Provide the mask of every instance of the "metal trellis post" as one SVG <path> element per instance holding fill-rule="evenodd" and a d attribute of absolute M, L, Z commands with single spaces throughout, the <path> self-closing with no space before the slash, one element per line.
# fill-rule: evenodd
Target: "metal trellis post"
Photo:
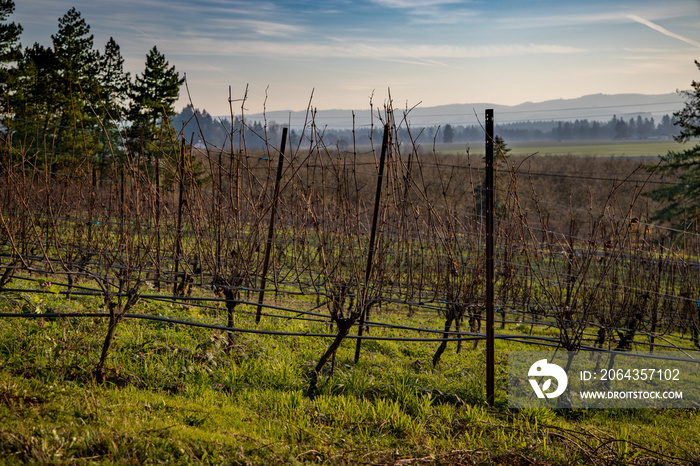
<path fill-rule="evenodd" d="M 495 391 L 494 376 L 495 372 L 494 321 L 494 206 L 494 122 L 493 109 L 486 109 L 485 114 L 485 150 L 486 178 L 485 182 L 486 198 L 485 214 L 486 230 L 486 258 L 485 262 L 486 274 L 486 398 L 489 406 L 494 406 L 495 398 Z"/>

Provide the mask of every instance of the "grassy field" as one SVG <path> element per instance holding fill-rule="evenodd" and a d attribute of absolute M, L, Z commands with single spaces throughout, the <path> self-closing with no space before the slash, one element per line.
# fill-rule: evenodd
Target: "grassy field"
<path fill-rule="evenodd" d="M 0 320 L 0 462 L 68 464 L 122 463 L 137 464 L 173 463 L 238 464 L 557 464 L 693 464 L 700 455 L 700 424 L 697 410 L 511 410 L 506 405 L 506 364 L 508 351 L 524 348 L 515 343 L 497 342 L 497 408 L 488 408 L 484 402 L 484 348 L 467 343 L 459 355 L 451 342 L 437 369 L 430 364 L 437 343 L 380 341 L 365 341 L 361 362 L 352 363 L 353 342 L 346 341 L 337 355 L 334 374 L 323 373 L 319 395 L 312 399 L 306 395 L 310 371 L 329 341 L 320 339 L 239 334 L 232 349 L 225 351 L 226 337 L 222 332 L 132 319 L 121 324 L 108 362 L 106 383 L 96 384 L 92 374 L 106 328 L 106 319 L 44 318 L 43 312 L 95 311 L 101 304 L 93 299 L 4 293 L 0 307 L 3 312 L 31 311 L 37 317 Z M 134 312 L 222 324 L 224 312 L 142 302 Z M 437 316 L 419 313 L 407 318 L 406 308 L 384 308 L 375 318 L 381 321 L 437 328 Z M 259 329 L 327 333 L 327 324 L 264 318 Z M 508 325 L 506 333 L 530 333 L 530 326 Z M 255 328 L 246 315 L 238 315 L 237 326 Z M 374 329 L 371 335 L 398 336 L 397 330 Z M 555 330 L 543 328 L 535 333 L 554 335 Z"/>
<path fill-rule="evenodd" d="M 670 150 L 680 150 L 684 146 L 672 140 L 642 140 L 640 141 L 524 141 L 506 142 L 511 150 L 510 155 L 521 156 L 533 155 L 550 156 L 597 157 L 653 157 L 665 154 Z M 452 144 L 436 144 L 436 150 L 441 153 L 456 154 L 465 153 L 466 143 L 454 143 Z M 469 143 L 470 150 L 473 155 L 483 154 L 483 143 Z"/>

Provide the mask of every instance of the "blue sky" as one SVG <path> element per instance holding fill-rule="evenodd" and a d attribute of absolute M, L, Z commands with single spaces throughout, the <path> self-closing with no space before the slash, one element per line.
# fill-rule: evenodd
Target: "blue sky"
<path fill-rule="evenodd" d="M 242 98 L 249 84 L 247 108 L 252 114 L 266 110 L 298 110 L 306 108 L 313 90 L 312 104 L 319 109 L 368 109 L 371 95 L 380 107 L 390 92 L 396 107 L 486 102 L 507 105 L 601 93 L 632 93 L 659 94 L 689 88 L 691 80 L 700 78 L 693 61 L 700 58 L 700 0 L 576 1 L 534 0 L 480 1 L 438 0 L 281 1 L 191 0 L 16 0 L 16 12 L 10 19 L 24 26 L 21 42 L 25 47 L 35 42 L 50 45 L 60 17 L 73 6 L 81 12 L 95 36 L 95 46 L 102 49 L 111 35 L 121 47 L 129 72 L 141 73 L 147 52 L 156 44 L 180 73 L 186 73 L 193 104 L 215 115 L 229 114 L 228 89 L 231 85 L 233 99 Z M 184 87 L 178 109 L 188 103 Z"/>

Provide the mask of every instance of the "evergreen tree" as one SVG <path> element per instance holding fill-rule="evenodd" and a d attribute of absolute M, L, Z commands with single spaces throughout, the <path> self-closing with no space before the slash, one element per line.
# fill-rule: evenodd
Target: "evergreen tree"
<path fill-rule="evenodd" d="M 133 105 L 131 115 L 134 123 L 153 128 L 158 128 L 164 126 L 169 126 L 169 119 L 175 115 L 174 104 L 179 96 L 179 90 L 184 81 L 176 70 L 174 65 L 170 66 L 164 55 L 154 46 L 147 55 L 145 69 L 142 75 L 136 77 L 136 81 L 133 87 Z"/>
<path fill-rule="evenodd" d="M 21 48 L 18 40 L 23 28 L 15 23 L 7 23 L 6 21 L 16 8 L 13 0 L 0 0 L 0 112 L 7 113 L 7 100 L 16 75 L 13 71 L 12 64 L 18 61 L 21 56 Z"/>
<path fill-rule="evenodd" d="M 59 31 L 52 36 L 53 50 L 57 66 L 56 83 L 58 90 L 56 97 L 60 105 L 61 117 L 57 133 L 57 163 L 74 168 L 81 167 L 88 169 L 93 157 L 102 146 L 96 133 L 100 130 L 99 120 L 94 107 L 98 99 L 97 71 L 99 66 L 98 55 L 93 49 L 93 37 L 90 33 L 90 27 L 75 8 L 71 8 L 59 21 Z"/>
<path fill-rule="evenodd" d="M 179 90 L 184 80 L 175 69 L 175 66 L 170 66 L 164 55 L 154 46 L 147 55 L 145 69 L 142 75 L 136 77 L 132 90 L 132 103 L 129 113 L 131 126 L 129 133 L 129 145 L 130 151 L 133 155 L 145 158 L 146 172 L 150 178 L 153 173 L 153 163 L 155 157 L 161 158 L 173 168 L 177 166 L 178 145 L 176 139 L 176 134 L 171 123 L 171 119 L 175 114 L 174 105 L 179 96 Z"/>
<path fill-rule="evenodd" d="M 29 164 L 29 168 L 47 170 L 53 162 L 53 151 L 55 144 L 55 137 L 60 121 L 60 107 L 56 83 L 57 71 L 58 66 L 52 49 L 46 48 L 36 42 L 31 48 L 26 48 L 18 64 L 16 72 L 17 79 L 14 85 L 14 91 L 9 99 L 13 117 L 11 121 L 13 134 L 12 143 L 17 150 L 16 159 L 27 153 L 31 158 L 24 161 Z"/>
<path fill-rule="evenodd" d="M 68 87 L 93 83 L 94 77 L 97 70 L 97 55 L 93 48 L 94 36 L 90 34 L 90 27 L 75 8 L 71 8 L 59 21 L 59 28 L 57 33 L 51 36 L 55 56 L 61 67 L 60 76 L 65 81 L 64 85 Z"/>
<path fill-rule="evenodd" d="M 11 139 L 5 136 L 11 134 L 11 109 L 9 103 L 10 95 L 16 84 L 16 69 L 11 67 L 21 56 L 21 50 L 18 39 L 22 29 L 18 24 L 6 22 L 14 10 L 15 6 L 13 0 L 0 0 L 0 174 L 4 171 L 5 165 L 9 164 Z"/>
<path fill-rule="evenodd" d="M 674 123 L 675 118 L 673 119 L 667 114 L 662 117 L 662 119 L 657 128 L 657 134 L 661 137 L 673 137 L 677 132 Z"/>
<path fill-rule="evenodd" d="M 626 139 L 634 138 L 638 131 L 637 126 L 634 119 L 630 118 L 628 123 L 627 126 L 627 132 L 626 130 L 627 135 Z"/>
<path fill-rule="evenodd" d="M 183 110 L 172 119 L 174 129 L 180 132 L 188 137 L 194 133 L 195 137 L 193 141 L 195 145 L 206 145 L 210 147 L 222 148 L 228 142 L 228 131 L 220 122 L 208 113 L 206 109 L 199 110 L 188 104 Z M 272 140 L 276 140 L 279 125 L 271 122 L 268 127 L 268 137 Z"/>
<path fill-rule="evenodd" d="M 109 119 L 116 121 L 125 118 L 127 110 L 132 86 L 130 73 L 124 71 L 124 58 L 121 56 L 120 47 L 111 36 L 105 47 L 104 54 L 98 55 L 99 70 L 97 76 L 99 87 L 100 106 Z"/>
<path fill-rule="evenodd" d="M 681 127 L 681 131 L 679 135 L 675 137 L 675 140 L 681 143 L 687 142 L 691 139 L 700 137 L 700 81 L 692 80 L 691 85 L 692 89 L 681 93 L 687 100 L 684 108 L 673 115 L 677 120 L 675 124 Z M 695 63 L 697 68 L 700 69 L 700 63 L 696 59 Z"/>
<path fill-rule="evenodd" d="M 124 71 L 124 60 L 121 55 L 120 47 L 111 36 L 105 47 L 104 54 L 98 54 L 99 70 L 97 75 L 99 100 L 96 110 L 102 122 L 99 137 L 102 146 L 97 155 L 99 159 L 101 178 L 104 178 L 106 169 L 116 160 L 123 155 L 123 134 L 132 84 L 130 74 Z"/>
<path fill-rule="evenodd" d="M 449 144 L 453 142 L 454 141 L 455 133 L 454 129 L 450 124 L 446 124 L 444 128 L 443 135 L 443 141 L 445 144 Z"/>
<path fill-rule="evenodd" d="M 664 187 L 653 191 L 650 195 L 653 199 L 665 201 L 667 205 L 655 214 L 654 219 L 659 220 L 673 221 L 683 227 L 694 219 L 695 213 L 700 205 L 700 145 L 696 144 L 688 149 L 680 151 L 669 151 L 665 156 L 661 156 L 662 163 L 659 168 L 662 173 L 674 174 L 678 176 L 680 180 L 677 184 Z M 679 135 L 675 136 L 675 140 L 680 143 L 686 143 L 692 139 L 700 137 L 700 82 L 692 81 L 692 89 L 682 93 L 687 100 L 684 108 L 673 115 L 677 120 L 676 124 L 682 128 Z M 696 66 L 700 69 L 700 62 L 695 61 Z"/>
<path fill-rule="evenodd" d="M 618 120 L 614 118 L 613 121 L 614 125 L 614 129 L 615 139 L 628 139 L 628 126 L 624 119 L 620 119 Z"/>
<path fill-rule="evenodd" d="M 653 117 L 649 118 L 645 118 L 643 128 L 640 132 L 640 136 L 643 140 L 653 136 L 654 134 L 656 125 Z"/>

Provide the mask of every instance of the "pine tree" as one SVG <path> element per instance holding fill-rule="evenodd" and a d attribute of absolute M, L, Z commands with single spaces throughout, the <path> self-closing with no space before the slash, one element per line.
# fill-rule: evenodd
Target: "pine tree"
<path fill-rule="evenodd" d="M 0 174 L 4 171 L 5 165 L 10 163 L 11 152 L 10 147 L 13 138 L 7 136 L 12 135 L 12 122 L 11 115 L 12 111 L 9 100 L 12 93 L 16 91 L 17 79 L 16 67 L 11 66 L 21 58 L 21 48 L 18 41 L 22 27 L 14 23 L 7 23 L 8 19 L 15 9 L 14 0 L 0 0 Z"/>
<path fill-rule="evenodd" d="M 96 109 L 101 121 L 101 130 L 99 136 L 101 147 L 97 154 L 99 161 L 101 178 L 105 177 L 107 168 L 123 156 L 123 134 L 125 126 L 132 84 L 130 74 L 124 71 L 124 59 L 121 55 L 120 47 L 111 36 L 105 47 L 104 54 L 98 54 L 99 70 L 97 75 L 99 100 Z"/>
<path fill-rule="evenodd" d="M 83 85 L 92 83 L 97 69 L 97 55 L 93 48 L 94 36 L 90 34 L 90 27 L 75 8 L 71 8 L 59 21 L 59 28 L 57 33 L 51 36 L 55 55 L 61 66 L 60 74 L 67 86 Z"/>
<path fill-rule="evenodd" d="M 15 158 L 21 158 L 23 153 L 31 157 L 24 161 L 31 169 L 48 170 L 53 161 L 54 136 L 60 123 L 60 107 L 56 82 L 58 66 L 52 49 L 46 48 L 36 42 L 32 47 L 26 48 L 16 68 L 16 81 L 13 86 L 14 92 L 8 97 L 13 115 L 11 120 L 13 135 L 12 144 L 16 149 Z"/>
<path fill-rule="evenodd" d="M 654 220 L 672 221 L 683 228 L 693 219 L 700 204 L 700 145 L 696 144 L 692 147 L 681 151 L 670 151 L 661 158 L 660 172 L 677 175 L 679 183 L 654 190 L 649 196 L 653 199 L 665 202 L 665 206 L 654 215 Z M 692 139 L 700 137 L 700 81 L 691 81 L 692 89 L 681 93 L 687 99 L 684 109 L 674 113 L 677 125 L 681 127 L 681 133 L 674 137 L 677 142 L 686 143 Z M 700 62 L 695 61 L 696 66 L 700 69 Z"/>
<path fill-rule="evenodd" d="M 691 139 L 700 137 L 700 81 L 693 80 L 691 84 L 692 89 L 680 93 L 687 99 L 684 109 L 674 113 L 674 116 L 677 120 L 676 124 L 681 127 L 681 131 L 679 135 L 675 137 L 675 140 L 681 143 L 687 142 Z M 700 62 L 696 60 L 695 63 L 697 68 L 700 69 Z"/>
<path fill-rule="evenodd" d="M 142 127 L 149 126 L 154 130 L 168 125 L 169 118 L 175 114 L 174 105 L 179 96 L 179 90 L 184 81 L 179 75 L 174 66 L 170 66 L 164 55 L 154 46 L 147 55 L 145 69 L 141 76 L 137 76 L 133 89 L 132 121 Z"/>
<path fill-rule="evenodd" d="M 661 121 L 658 126 L 657 130 L 657 134 L 661 137 L 670 137 L 674 136 L 674 133 L 678 133 L 674 127 L 674 120 L 667 114 L 663 116 Z"/>
<path fill-rule="evenodd" d="M 628 126 L 624 119 L 618 119 L 620 120 L 615 120 L 614 125 L 614 129 L 615 139 L 628 139 Z"/>
<path fill-rule="evenodd" d="M 57 65 L 56 82 L 58 89 L 56 96 L 61 108 L 61 118 L 57 133 L 57 156 L 56 163 L 65 167 L 89 169 L 95 154 L 102 146 L 97 135 L 100 128 L 99 119 L 94 108 L 98 100 L 98 92 L 97 71 L 99 66 L 98 55 L 93 49 L 94 36 L 90 34 L 90 27 L 75 8 L 71 8 L 59 21 L 59 31 L 52 36 L 53 50 Z"/>
<path fill-rule="evenodd" d="M 5 114 L 6 110 L 6 102 L 12 85 L 15 78 L 15 73 L 13 73 L 12 64 L 19 60 L 21 56 L 21 48 L 18 40 L 23 28 L 15 23 L 6 23 L 7 20 L 14 11 L 15 5 L 13 0 L 0 0 L 0 100 L 1 98 L 0 107 Z"/>
<path fill-rule="evenodd" d="M 118 121 L 126 117 L 132 85 L 130 73 L 124 71 L 124 59 L 121 54 L 120 47 L 111 36 L 105 47 L 104 54 L 98 56 L 99 70 L 97 76 L 99 87 L 100 106 L 110 120 Z"/>
<path fill-rule="evenodd" d="M 446 124 L 443 133 L 443 141 L 445 144 L 449 144 L 453 142 L 454 141 L 455 133 L 454 129 L 450 124 Z"/>
<path fill-rule="evenodd" d="M 147 176 L 152 177 L 154 157 L 161 158 L 172 167 L 177 167 L 177 157 L 179 144 L 175 140 L 175 133 L 170 120 L 175 114 L 174 105 L 179 96 L 179 90 L 184 80 L 175 69 L 175 66 L 170 66 L 164 55 L 154 46 L 147 54 L 144 73 L 136 77 L 132 90 L 132 105 L 129 112 L 130 120 L 132 125 L 129 132 L 129 149 L 133 155 L 146 158 Z"/>
<path fill-rule="evenodd" d="M 217 119 L 208 113 L 206 109 L 199 110 L 188 104 L 180 113 L 173 117 L 172 121 L 174 129 L 181 132 L 188 137 L 194 133 L 195 137 L 193 141 L 195 145 L 207 143 L 207 146 L 220 148 L 224 146 L 228 139 L 228 132 Z M 268 135 L 270 139 L 276 138 L 277 125 L 272 121 L 268 126 Z"/>

